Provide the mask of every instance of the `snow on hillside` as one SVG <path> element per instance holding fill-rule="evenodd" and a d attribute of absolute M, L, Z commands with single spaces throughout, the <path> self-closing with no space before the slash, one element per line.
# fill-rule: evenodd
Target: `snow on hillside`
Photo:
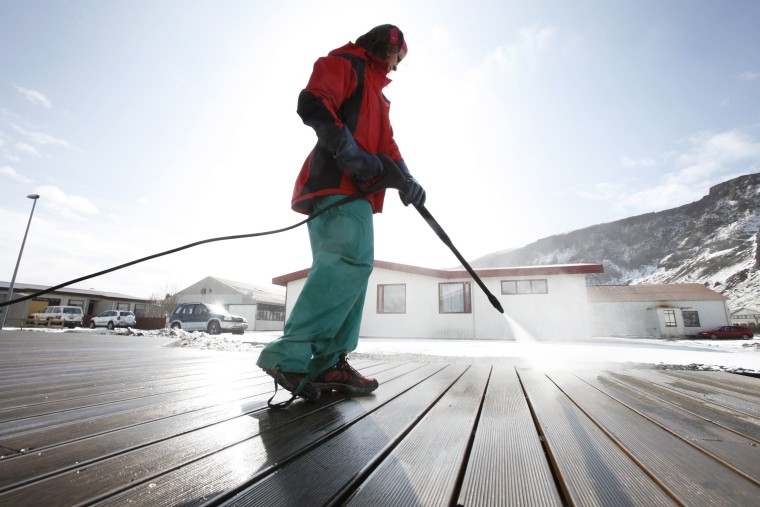
<path fill-rule="evenodd" d="M 760 222 L 760 174 L 751 174 L 724 182 L 711 188 L 708 195 L 697 201 L 674 209 L 645 214 L 542 239 L 518 249 L 487 255 L 470 263 L 477 268 L 576 263 L 598 263 L 604 266 L 604 274 L 588 276 L 589 283 L 597 285 L 672 283 L 702 283 L 727 297 L 730 308 L 760 306 L 760 254 L 757 247 Z"/>

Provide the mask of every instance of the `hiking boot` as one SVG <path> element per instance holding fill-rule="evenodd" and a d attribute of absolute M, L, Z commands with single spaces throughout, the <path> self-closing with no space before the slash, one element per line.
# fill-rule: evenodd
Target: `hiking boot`
<path fill-rule="evenodd" d="M 347 363 L 346 355 L 342 354 L 339 360 L 335 365 L 319 374 L 312 382 L 313 386 L 322 390 L 333 389 L 339 392 L 345 392 L 353 394 L 367 394 L 376 390 L 379 384 L 375 378 L 363 376 Z"/>
<path fill-rule="evenodd" d="M 264 372 L 271 376 L 277 384 L 291 393 L 294 397 L 299 396 L 310 401 L 314 401 L 318 399 L 321 393 L 319 388 L 314 385 L 312 381 L 307 380 L 299 392 L 298 389 L 304 379 L 305 373 L 285 372 L 278 370 L 274 370 L 266 368 L 262 368 Z"/>

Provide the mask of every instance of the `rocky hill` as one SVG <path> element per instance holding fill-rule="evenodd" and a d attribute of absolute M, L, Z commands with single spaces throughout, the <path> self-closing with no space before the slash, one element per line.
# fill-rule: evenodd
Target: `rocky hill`
<path fill-rule="evenodd" d="M 604 267 L 604 274 L 589 276 L 589 283 L 596 285 L 664 283 L 701 283 L 727 296 L 732 309 L 760 304 L 760 249 L 758 245 L 760 222 L 760 174 L 752 174 L 733 179 L 712 187 L 707 195 L 698 201 L 669 210 L 645 214 L 545 238 L 520 248 L 487 255 L 472 262 L 472 266 L 478 268 L 573 263 L 601 263 Z"/>

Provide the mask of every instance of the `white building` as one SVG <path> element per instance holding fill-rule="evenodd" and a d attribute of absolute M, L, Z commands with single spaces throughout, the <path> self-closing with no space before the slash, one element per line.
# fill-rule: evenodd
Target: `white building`
<path fill-rule="evenodd" d="M 668 284 L 613 286 L 598 286 L 588 287 L 588 296 L 592 336 L 639 337 L 666 338 L 687 336 L 730 324 L 730 316 L 725 297 L 701 284 Z"/>
<path fill-rule="evenodd" d="M 499 300 L 505 311 L 504 316 L 494 308 L 476 283 L 464 269 L 431 269 L 376 260 L 369 282 L 360 335 L 366 337 L 432 338 L 469 339 L 512 339 L 524 332 L 535 339 L 583 339 L 591 336 L 585 278 L 587 274 L 604 272 L 601 264 L 580 264 L 482 269 L 475 270 L 486 286 Z M 273 283 L 287 287 L 286 314 L 290 312 L 302 289 L 309 271 L 307 269 L 275 278 Z"/>
<path fill-rule="evenodd" d="M 83 289 L 64 287 L 6 307 L 0 308 L 0 316 L 3 311 L 9 311 L 6 321 L 7 326 L 21 326 L 23 322 L 29 315 L 42 311 L 48 306 L 55 306 L 60 305 L 81 307 L 86 316 L 96 315 L 106 310 L 118 310 L 133 311 L 138 318 L 144 317 L 150 303 L 149 299 L 91 289 Z M 48 290 L 49 286 L 18 282 L 14 284 L 13 300 Z M 10 282 L 0 281 L 0 301 L 6 302 L 10 287 Z"/>
<path fill-rule="evenodd" d="M 743 307 L 731 312 L 731 316 L 732 324 L 737 325 L 749 325 L 760 326 L 760 310 L 756 308 Z"/>
<path fill-rule="evenodd" d="M 285 300 L 285 291 L 278 286 L 252 284 L 217 278 L 209 276 L 175 294 L 176 303 L 210 303 L 222 305 L 232 314 L 247 318 L 249 330 L 263 331 L 282 330 L 284 326 Z"/>

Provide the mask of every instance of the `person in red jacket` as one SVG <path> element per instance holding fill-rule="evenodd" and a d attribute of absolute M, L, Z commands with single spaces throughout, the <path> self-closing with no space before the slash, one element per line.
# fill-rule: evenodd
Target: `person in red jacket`
<path fill-rule="evenodd" d="M 378 155 L 385 154 L 393 160 L 405 175 L 405 191 L 399 194 L 404 205 L 422 205 L 425 201 L 425 191 L 409 172 L 395 141 L 389 117 L 390 104 L 381 91 L 389 84 L 388 73 L 395 70 L 409 52 L 404 35 L 398 27 L 389 24 L 379 26 L 316 61 L 309 82 L 299 95 L 297 111 L 305 124 L 313 128 L 318 142 L 306 159 L 296 181 L 291 204 L 293 210 L 306 214 L 313 214 L 350 195 L 356 194 L 384 174 L 383 165 Z M 322 390 L 335 390 L 351 394 L 368 394 L 379 386 L 374 378 L 363 376 L 348 364 L 345 356 L 357 347 L 367 285 L 374 261 L 373 214 L 382 212 L 385 192 L 381 190 L 327 210 L 308 223 L 313 262 L 304 286 L 286 322 L 283 336 L 267 345 L 256 363 L 280 385 L 294 395 L 284 406 L 299 396 L 311 401 L 318 399 Z"/>

